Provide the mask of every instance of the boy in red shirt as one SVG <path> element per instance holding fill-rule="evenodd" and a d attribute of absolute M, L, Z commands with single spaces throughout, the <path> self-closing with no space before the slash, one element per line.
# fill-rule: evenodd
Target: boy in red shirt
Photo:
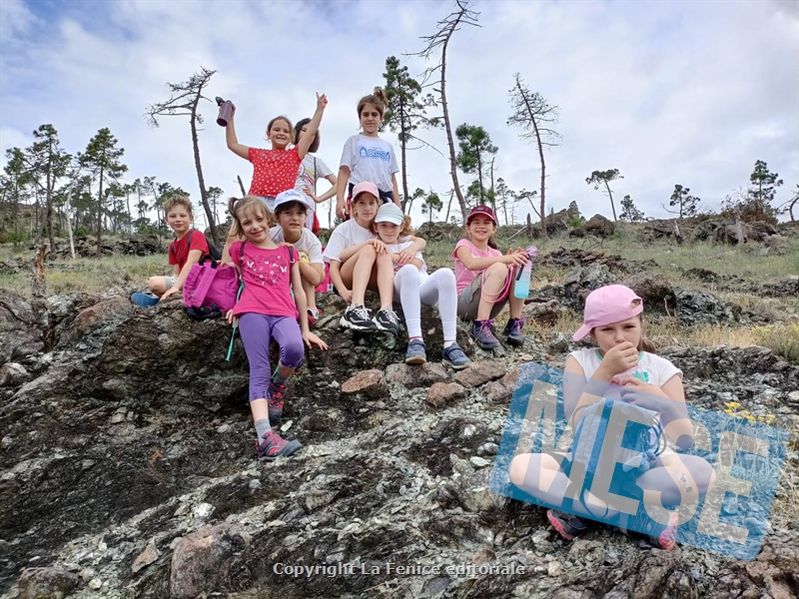
<path fill-rule="evenodd" d="M 175 240 L 170 243 L 168 250 L 168 263 L 174 266 L 172 275 L 164 276 L 152 276 L 148 281 L 148 290 L 162 301 L 176 293 L 180 292 L 193 264 L 197 263 L 201 257 L 209 255 L 209 246 L 203 233 L 193 228 L 193 212 L 191 203 L 188 197 L 182 196 L 174 196 L 167 201 L 164 207 L 167 223 L 174 232 Z"/>

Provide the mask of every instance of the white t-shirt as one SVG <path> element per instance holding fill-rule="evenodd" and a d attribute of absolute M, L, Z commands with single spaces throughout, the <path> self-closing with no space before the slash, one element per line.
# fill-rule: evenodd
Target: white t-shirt
<path fill-rule="evenodd" d="M 301 192 L 305 193 L 305 188 L 309 188 L 316 194 L 316 181 L 321 178 L 325 178 L 333 174 L 329 167 L 320 159 L 309 153 L 304 157 L 299 169 L 294 188 Z M 306 224 L 307 229 L 311 229 L 313 224 L 313 216 L 316 202 L 312 202 L 313 206 L 308 208 L 308 216 Z"/>
<path fill-rule="evenodd" d="M 364 242 L 375 237 L 371 230 L 363 227 L 358 224 L 355 219 L 350 219 L 339 225 L 335 228 L 325 248 L 323 256 L 326 262 L 337 261 L 341 261 L 340 256 L 343 251 L 350 247 Z"/>
<path fill-rule="evenodd" d="M 401 241 L 395 244 L 386 244 L 386 248 L 390 254 L 400 253 L 414 243 L 414 240 L 407 240 L 405 241 Z M 414 257 L 419 259 L 422 261 L 422 265 L 420 269 L 420 273 L 426 273 L 426 265 L 421 251 L 417 251 Z M 397 272 L 402 266 L 396 263 L 394 265 L 394 271 Z"/>
<path fill-rule="evenodd" d="M 309 230 L 303 229 L 302 233 L 299 240 L 293 244 L 298 252 L 304 252 L 307 256 L 311 264 L 324 264 L 321 247 L 321 243 L 317 237 Z M 270 228 L 270 238 L 276 243 L 282 243 L 285 241 L 282 228 L 278 225 Z"/>
<path fill-rule="evenodd" d="M 369 137 L 359 134 L 349 138 L 344 145 L 340 165 L 348 167 L 350 171 L 349 183 L 356 184 L 366 180 L 375 184 L 380 191 L 391 192 L 393 188 L 391 176 L 399 170 L 395 152 L 391 144 L 377 137 Z"/>
<path fill-rule="evenodd" d="M 675 375 L 682 377 L 682 372 L 668 360 L 654 354 L 641 351 L 639 355 L 639 361 L 636 367 L 618 376 L 632 376 L 644 382 L 660 387 Z M 572 352 L 569 355 L 575 358 L 584 371 L 586 381 L 590 379 L 599 367 L 602 357 L 598 348 L 580 350 Z M 620 399 L 619 385 L 613 384 L 605 395 L 610 399 Z"/>

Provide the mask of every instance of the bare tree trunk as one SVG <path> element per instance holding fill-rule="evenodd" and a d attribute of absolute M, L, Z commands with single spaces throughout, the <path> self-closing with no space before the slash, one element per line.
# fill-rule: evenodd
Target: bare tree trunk
<path fill-rule="evenodd" d="M 52 147 L 50 146 L 48 161 L 48 166 L 46 182 L 46 223 L 48 239 L 51 251 L 55 249 L 54 238 L 52 223 L 52 214 L 53 210 L 52 199 L 52 188 L 55 183 L 51 181 L 52 173 Z"/>
<path fill-rule="evenodd" d="M 35 247 L 35 251 L 32 261 L 32 294 L 34 298 L 43 299 L 46 295 L 45 264 L 46 257 L 48 253 L 48 248 L 39 242 Z"/>
<path fill-rule="evenodd" d="M 742 245 L 745 240 L 743 229 L 743 225 L 739 214 L 736 213 L 735 227 L 737 239 L 737 245 Z"/>
<path fill-rule="evenodd" d="M 76 258 L 74 239 L 72 228 L 71 221 L 68 211 L 65 209 L 62 213 L 65 219 L 66 223 L 66 227 L 68 234 L 69 245 L 70 251 L 70 255 L 73 260 Z"/>
<path fill-rule="evenodd" d="M 241 178 L 238 174 L 237 176 L 237 180 L 242 194 L 242 197 L 246 195 L 247 195 Z"/>
<path fill-rule="evenodd" d="M 101 241 L 102 227 L 103 205 L 103 187 L 104 179 L 103 181 L 104 174 L 103 167 L 100 168 L 98 200 L 97 205 L 97 224 L 96 239 L 97 249 L 96 251 L 98 258 L 101 254 Z"/>
<path fill-rule="evenodd" d="M 202 86 L 197 91 L 191 110 L 190 122 L 195 164 L 200 189 L 201 199 L 205 214 L 207 218 L 211 237 L 214 244 L 218 245 L 216 226 L 209 203 L 207 190 L 205 186 L 203 173 L 201 164 L 196 124 L 197 118 L 197 106 L 201 96 Z"/>
<path fill-rule="evenodd" d="M 441 65 L 441 85 L 440 94 L 450 157 L 450 172 L 453 183 L 454 192 L 457 196 L 463 217 L 467 215 L 467 208 L 465 200 L 460 188 L 457 172 L 457 160 L 448 108 L 448 103 L 446 95 L 446 57 L 447 47 L 451 36 L 456 27 L 453 27 L 443 43 Z"/>
<path fill-rule="evenodd" d="M 400 100 L 400 139 L 402 167 L 402 175 L 403 197 L 401 203 L 403 211 L 405 211 L 408 200 L 410 198 L 408 186 L 407 171 L 407 137 L 405 134 L 406 129 L 405 118 L 405 112 L 403 103 Z M 408 212 L 410 212 L 410 208 L 408 208 Z"/>
<path fill-rule="evenodd" d="M 447 209 L 445 218 L 445 222 L 449 223 L 450 221 L 450 212 L 453 199 L 455 193 L 451 191 L 450 193 L 450 197 L 447 205 Z"/>
<path fill-rule="evenodd" d="M 611 190 L 606 180 L 605 182 L 606 188 L 608 193 L 611 205 L 614 222 L 617 222 L 617 217 L 615 209 L 615 207 Z"/>

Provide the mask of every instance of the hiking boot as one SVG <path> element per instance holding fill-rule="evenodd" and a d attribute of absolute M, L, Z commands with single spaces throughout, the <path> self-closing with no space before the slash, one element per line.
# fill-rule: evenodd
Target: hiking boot
<path fill-rule="evenodd" d="M 494 335 L 493 326 L 493 320 L 489 320 L 479 321 L 478 320 L 474 321 L 471 331 L 471 335 L 480 347 L 485 350 L 493 350 L 501 345 Z"/>
<path fill-rule="evenodd" d="M 570 541 L 588 531 L 589 525 L 587 521 L 575 515 L 557 511 L 553 509 L 549 509 L 546 514 L 550 523 L 560 536 Z"/>
<path fill-rule="evenodd" d="M 507 323 L 502 333 L 506 335 L 506 339 L 509 344 L 516 347 L 522 347 L 526 339 L 523 333 L 523 329 L 525 322 L 525 320 L 521 318 L 510 318 Z"/>
<path fill-rule="evenodd" d="M 308 308 L 307 311 L 308 324 L 310 328 L 315 325 L 318 321 L 320 316 L 320 312 L 318 309 Z"/>
<path fill-rule="evenodd" d="M 275 426 L 279 425 L 281 420 L 284 407 L 284 398 L 287 391 L 287 387 L 286 383 L 277 385 L 270 381 L 269 389 L 268 408 L 270 425 Z"/>
<path fill-rule="evenodd" d="M 409 341 L 406 353 L 405 364 L 418 365 L 426 363 L 426 348 L 424 342 L 419 339 L 414 339 Z"/>
<path fill-rule="evenodd" d="M 462 349 L 456 342 L 454 344 L 443 349 L 443 362 L 450 365 L 454 370 L 461 370 L 467 367 L 471 362 Z"/>
<path fill-rule="evenodd" d="M 298 451 L 302 446 L 296 439 L 289 441 L 285 440 L 272 430 L 263 435 L 262 440 L 258 445 L 257 450 L 259 460 L 266 461 L 271 461 L 278 457 L 286 457 L 291 455 Z"/>
<path fill-rule="evenodd" d="M 400 322 L 396 313 L 390 308 L 381 308 L 374 316 L 373 321 L 377 329 L 390 332 L 395 335 L 398 335 L 400 331 Z"/>
<path fill-rule="evenodd" d="M 375 330 L 376 326 L 373 320 L 371 311 L 363 305 L 352 306 L 347 307 L 339 322 L 341 326 L 350 329 L 364 331 L 370 331 Z"/>

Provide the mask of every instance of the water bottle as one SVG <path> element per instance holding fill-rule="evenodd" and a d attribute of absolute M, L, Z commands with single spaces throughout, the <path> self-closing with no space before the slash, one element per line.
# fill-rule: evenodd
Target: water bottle
<path fill-rule="evenodd" d="M 216 121 L 218 125 L 222 127 L 226 127 L 231 116 L 233 112 L 233 108 L 234 106 L 232 102 L 225 100 L 220 97 L 216 97 L 215 100 L 219 107 L 219 111 L 218 116 Z"/>
<path fill-rule="evenodd" d="M 516 281 L 514 289 L 514 296 L 519 299 L 527 299 L 530 291 L 531 284 L 532 268 L 533 262 L 538 253 L 537 247 L 532 245 L 527 248 L 528 262 L 519 270 L 516 276 Z"/>

